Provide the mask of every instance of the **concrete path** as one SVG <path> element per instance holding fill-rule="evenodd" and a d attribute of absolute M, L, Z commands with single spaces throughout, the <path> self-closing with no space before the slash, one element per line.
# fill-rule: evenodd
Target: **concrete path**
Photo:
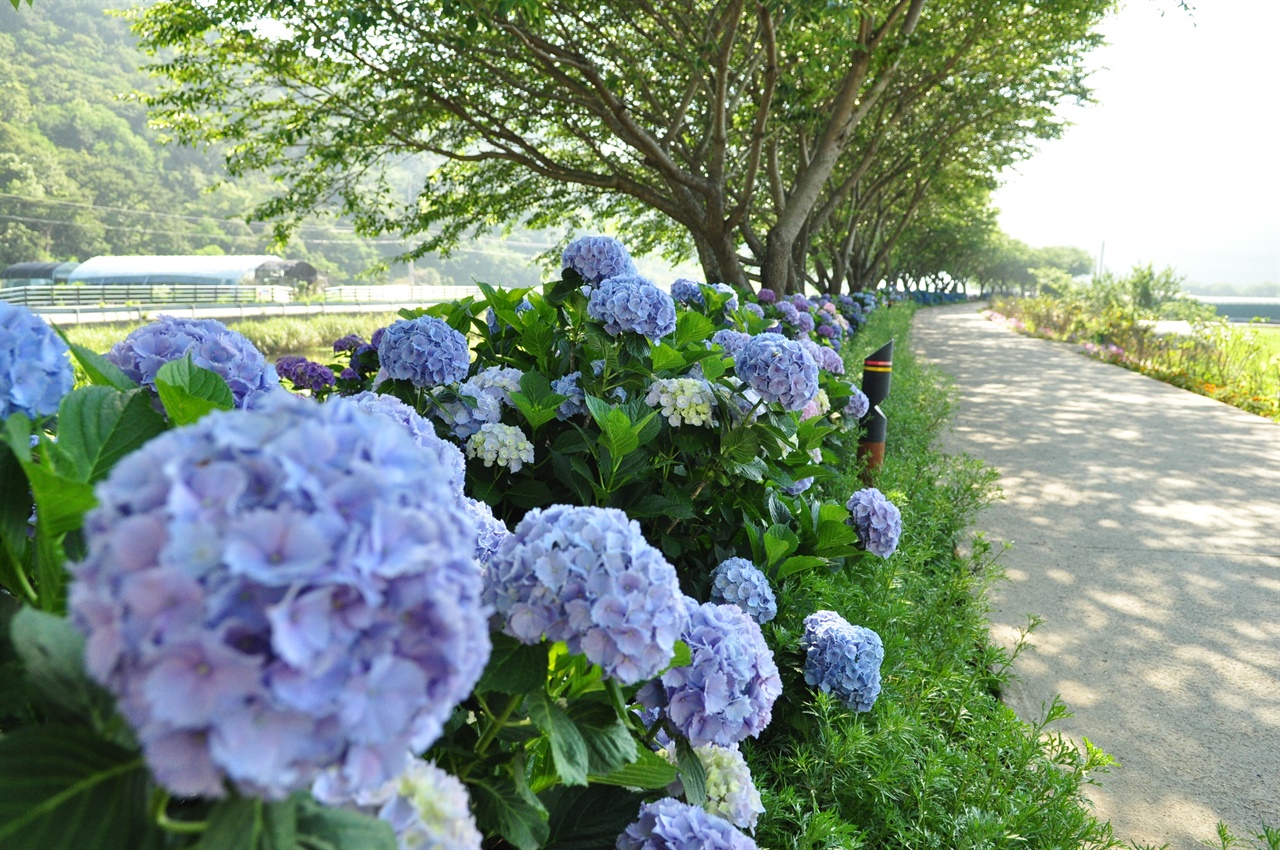
<path fill-rule="evenodd" d="M 1031 613 L 1044 618 L 1015 667 L 1020 679 L 1006 692 L 1006 701 L 1024 719 L 1038 718 L 1056 693 L 1075 714 L 1056 728 L 1078 741 L 1085 736 L 1121 763 L 1087 792 L 1101 818 L 1110 819 L 1118 838 L 1183 850 L 1213 839 L 1218 820 L 1243 837 L 1259 833 L 1263 822 L 1280 829 L 1280 425 L 1081 355 L 1074 346 L 1022 337 L 982 318 L 971 304 L 921 310 L 914 321 L 915 352 L 954 377 L 961 404 L 946 448 L 974 455 L 999 469 L 1005 499 L 982 513 L 977 524 L 994 541 L 1014 544 L 1001 560 L 1009 576 L 993 597 L 992 628 L 996 641 L 1010 647 Z"/>

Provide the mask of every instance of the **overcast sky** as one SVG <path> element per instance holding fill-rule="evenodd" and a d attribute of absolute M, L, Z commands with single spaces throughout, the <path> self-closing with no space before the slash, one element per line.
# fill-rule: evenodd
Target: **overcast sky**
<path fill-rule="evenodd" d="M 1141 262 L 1174 267 L 1191 282 L 1274 283 L 1280 297 L 1280 49 L 1280 0 L 1192 0 L 1196 8 L 1186 13 L 1172 0 L 1131 0 L 1102 27 L 1109 44 L 1090 55 L 1096 105 L 1062 110 L 1075 123 L 1061 139 L 1044 143 L 1039 154 L 1010 172 L 994 199 L 1005 232 L 1032 245 L 1076 245 L 1097 256 L 1105 241 L 1105 266 L 1120 273 Z"/>

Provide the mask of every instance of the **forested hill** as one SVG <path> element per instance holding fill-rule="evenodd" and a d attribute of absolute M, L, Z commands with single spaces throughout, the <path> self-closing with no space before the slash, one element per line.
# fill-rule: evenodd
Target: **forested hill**
<path fill-rule="evenodd" d="M 238 180 L 209 192 L 225 175 L 217 155 L 162 142 L 148 126 L 145 108 L 130 93 L 150 85 L 143 67 L 146 60 L 124 20 L 107 13 L 127 0 L 47 0 L 15 9 L 0 3 L 0 269 L 17 261 L 80 260 L 100 254 L 266 253 L 269 248 L 266 224 L 245 224 L 247 210 L 270 193 L 266 177 Z M 289 258 L 310 261 L 335 282 L 343 282 L 405 246 L 390 239 L 361 240 L 340 223 L 307 224 L 282 253 Z M 418 282 L 468 282 L 474 277 L 528 285 L 536 279 L 527 261 L 534 249 L 517 252 L 493 244 L 460 253 L 451 260 L 419 262 Z"/>

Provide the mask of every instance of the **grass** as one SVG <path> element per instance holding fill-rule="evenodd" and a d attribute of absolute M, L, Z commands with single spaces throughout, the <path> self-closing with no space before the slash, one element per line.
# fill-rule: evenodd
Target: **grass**
<path fill-rule="evenodd" d="M 1001 575 L 988 547 L 979 537 L 968 556 L 957 554 L 963 531 L 995 493 L 995 473 L 970 458 L 941 455 L 934 442 L 951 409 L 950 395 L 940 375 L 915 362 L 909 347 L 910 307 L 877 311 L 846 361 L 852 365 L 888 338 L 895 339 L 893 387 L 885 408 L 890 424 L 885 463 L 875 482 L 903 511 L 904 538 L 892 559 L 868 558 L 856 567 L 833 575 L 811 573 L 780 588 L 779 619 L 767 626 L 774 647 L 796 647 L 806 614 L 824 607 L 880 633 L 886 647 L 882 694 L 872 712 L 856 715 L 804 684 L 797 649 L 778 653 L 785 689 L 763 738 L 744 745 L 767 809 L 757 837 L 762 847 L 802 850 L 821 848 L 1107 848 L 1124 846 L 1088 810 L 1081 788 L 1111 762 L 1098 750 L 1081 751 L 1052 728 L 1066 710 L 1055 704 L 1039 724 L 1025 725 L 998 699 L 1012 660 L 989 640 L 987 591 Z M 842 500 L 861 486 L 852 467 L 828 495 Z"/>

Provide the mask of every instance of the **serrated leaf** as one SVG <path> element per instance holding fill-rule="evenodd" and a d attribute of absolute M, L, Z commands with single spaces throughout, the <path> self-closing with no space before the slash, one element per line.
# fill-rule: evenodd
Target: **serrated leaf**
<path fill-rule="evenodd" d="M 125 374 L 121 369 L 102 355 L 80 345 L 68 342 L 72 355 L 83 369 L 93 385 L 110 387 L 122 391 L 135 389 L 140 386 Z"/>
<path fill-rule="evenodd" d="M 686 738 L 682 736 L 676 739 L 676 758 L 681 782 L 684 788 L 686 801 L 691 805 L 702 808 L 706 800 L 706 778 L 705 769 L 700 759 Z"/>
<path fill-rule="evenodd" d="M 510 694 L 519 694 L 541 688 L 546 681 L 548 669 L 548 655 L 551 644 L 545 641 L 530 645 L 526 645 L 507 635 L 495 632 L 492 636 L 493 649 L 476 689 L 478 693 L 498 692 Z"/>
<path fill-rule="evenodd" d="M 711 336 L 716 328 L 714 322 L 708 317 L 694 311 L 682 311 L 678 317 L 675 338 L 675 348 L 682 349 L 694 343 L 699 343 Z"/>
<path fill-rule="evenodd" d="M 377 818 L 349 809 L 326 806 L 308 797 L 300 797 L 298 801 L 296 827 L 298 836 L 307 838 L 307 845 L 318 850 L 348 850 L 355 847 L 361 850 L 397 850 L 397 843 L 394 831 L 390 824 Z"/>
<path fill-rule="evenodd" d="M 779 563 L 798 548 L 798 541 L 789 529 L 782 529 L 790 534 L 790 540 L 774 531 L 781 527 L 773 526 L 765 534 L 763 540 L 767 562 L 771 566 Z"/>
<path fill-rule="evenodd" d="M 614 846 L 617 838 L 637 817 L 643 798 L 622 788 L 605 786 L 585 788 L 555 788 L 544 794 L 549 813 L 549 838 L 544 850 L 595 850 Z"/>
<path fill-rule="evenodd" d="M 266 802 L 261 800 L 237 797 L 219 801 L 209 813 L 206 827 L 197 846 L 197 850 L 296 850 L 298 831 L 297 826 L 300 794 L 282 801 Z"/>
<path fill-rule="evenodd" d="M 231 410 L 234 406 L 234 395 L 225 380 L 215 372 L 195 365 L 189 354 L 184 357 L 164 364 L 157 372 L 155 382 L 158 394 L 171 423 L 176 426 L 192 424 L 213 410 Z"/>
<path fill-rule="evenodd" d="M 153 844 L 147 812 L 148 773 L 140 755 L 102 740 L 83 728 L 66 726 L 33 726 L 16 729 L 0 739 L 0 845 L 9 850 L 131 850 Z"/>
<path fill-rule="evenodd" d="M 110 695 L 86 677 L 83 661 L 85 638 L 66 618 L 25 607 L 13 616 L 10 626 L 10 638 L 15 651 L 23 664 L 27 680 L 38 693 L 52 704 L 60 706 L 86 719 L 109 715 L 113 703 Z"/>
<path fill-rule="evenodd" d="M 522 393 L 517 392 L 509 394 L 511 401 L 522 414 L 530 425 L 535 430 L 547 422 L 556 418 L 558 404 L 563 400 L 563 396 L 548 407 L 534 402 L 527 396 Z"/>
<path fill-rule="evenodd" d="M 626 507 L 628 515 L 634 518 L 669 517 L 686 520 L 692 518 L 694 514 L 692 502 L 688 500 L 687 496 L 682 499 L 662 494 L 649 494 L 641 498 Z"/>
<path fill-rule="evenodd" d="M 570 786 L 586 785 L 588 773 L 588 749 L 581 732 L 565 711 L 542 689 L 529 694 L 525 701 L 525 709 L 533 722 L 548 738 L 555 766 L 562 782 Z"/>
<path fill-rule="evenodd" d="M 566 712 L 581 734 L 588 751 L 588 771 L 592 774 L 606 774 L 634 761 L 638 755 L 637 743 L 630 731 L 618 716 L 613 706 L 608 701 L 580 698 L 569 701 Z"/>
<path fill-rule="evenodd" d="M 685 357 L 676 349 L 665 343 L 660 343 L 652 347 L 650 352 L 652 364 L 652 368 L 655 373 L 671 370 L 682 370 L 686 364 Z"/>
<path fill-rule="evenodd" d="M 780 580 L 794 574 L 805 570 L 823 566 L 828 566 L 830 562 L 826 558 L 814 556 L 793 556 L 780 563 L 775 571 L 776 578 Z"/>
<path fill-rule="evenodd" d="M 592 785 L 600 784 L 647 789 L 659 789 L 664 788 L 676 780 L 679 775 L 676 767 L 657 754 L 647 750 L 641 750 L 636 761 L 604 776 L 591 775 L 589 779 Z"/>
<path fill-rule="evenodd" d="M 763 460 L 757 457 L 746 463 L 733 463 L 729 464 L 730 471 L 742 477 L 754 482 L 762 482 L 768 473 L 768 469 Z"/>
<path fill-rule="evenodd" d="M 858 536 L 855 529 L 842 521 L 822 520 L 817 530 L 815 549 L 819 551 L 854 546 L 858 543 Z"/>
<path fill-rule="evenodd" d="M 549 834 L 545 810 L 537 799 L 520 790 L 512 780 L 501 777 L 487 777 L 471 782 L 469 786 L 478 824 L 484 833 L 496 832 L 521 850 L 538 850 L 545 842 Z"/>
<path fill-rule="evenodd" d="M 728 368 L 728 362 L 722 358 L 717 356 L 711 356 L 700 360 L 702 367 L 704 378 L 709 381 L 713 381 L 725 374 Z"/>
<path fill-rule="evenodd" d="M 721 455 L 727 458 L 731 463 L 740 465 L 749 463 L 756 458 L 760 447 L 759 437 L 749 429 L 737 428 L 725 432 L 721 439 Z"/>
<path fill-rule="evenodd" d="M 59 408 L 58 441 L 52 451 L 58 467 L 66 476 L 82 482 L 94 483 L 105 477 L 119 460 L 167 429 L 164 420 L 152 407 L 150 394 L 146 390 L 138 389 L 122 392 L 106 387 L 94 386 L 80 389 L 64 397 Z M 74 475 L 65 474 L 74 469 Z"/>

